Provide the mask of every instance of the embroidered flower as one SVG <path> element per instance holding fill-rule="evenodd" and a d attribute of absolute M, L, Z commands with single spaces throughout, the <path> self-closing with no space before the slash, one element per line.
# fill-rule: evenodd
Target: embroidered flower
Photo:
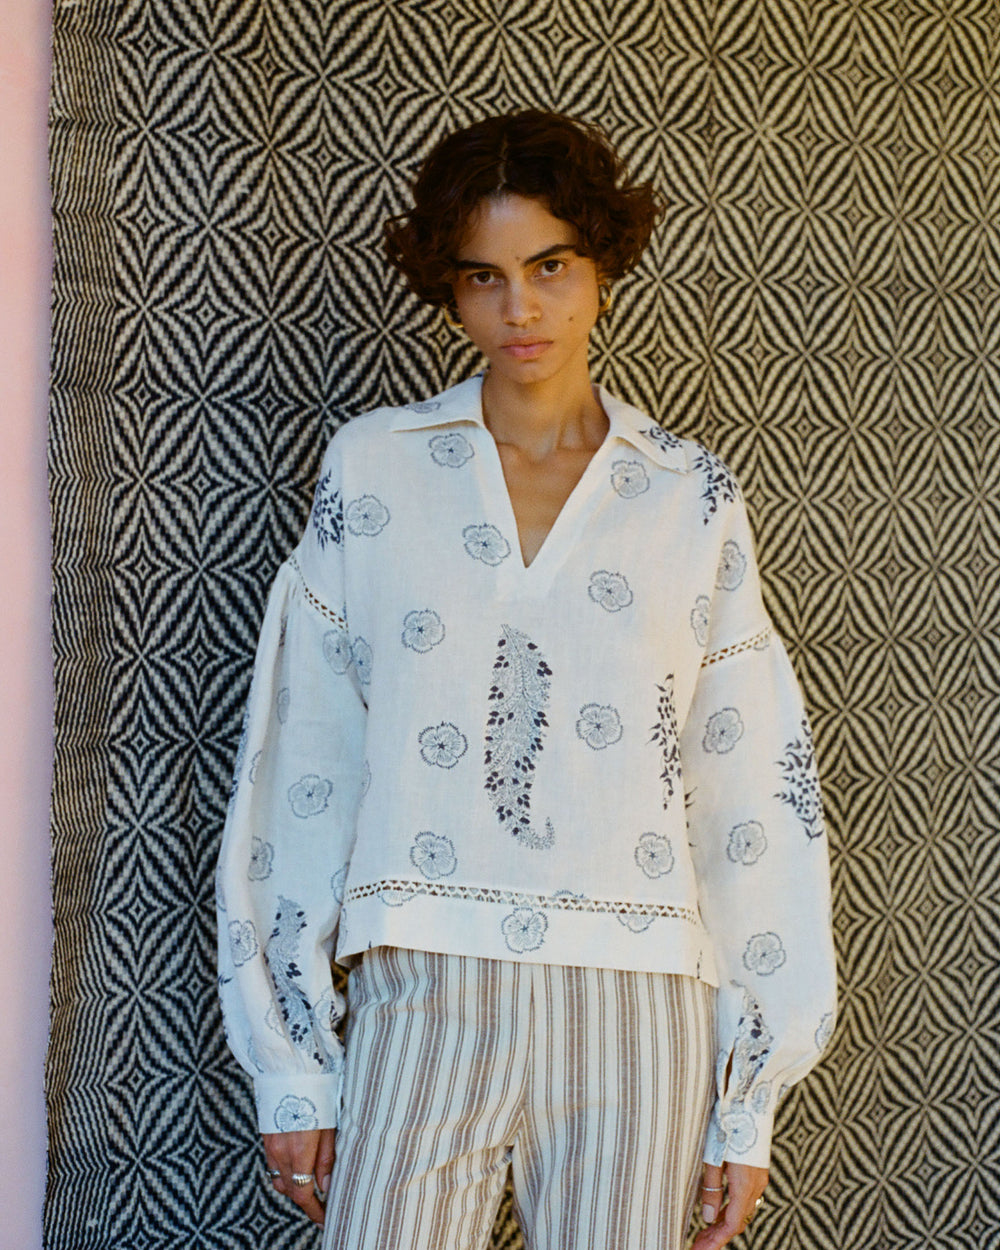
<path fill-rule="evenodd" d="M 730 831 L 727 849 L 727 855 L 730 861 L 748 866 L 754 864 L 766 850 L 767 841 L 763 827 L 759 822 L 751 820 L 738 824 Z"/>
<path fill-rule="evenodd" d="M 331 781 L 314 774 L 304 776 L 288 789 L 288 800 L 296 817 L 305 818 L 321 813 L 326 810 L 333 786 Z"/>
<path fill-rule="evenodd" d="M 672 450 L 682 448 L 682 441 L 671 432 L 658 425 L 654 425 L 643 431 L 644 435 L 655 444 L 665 450 Z"/>
<path fill-rule="evenodd" d="M 287 721 L 290 703 L 290 689 L 287 687 L 282 687 L 278 692 L 276 702 L 276 712 L 279 723 L 284 725 Z"/>
<path fill-rule="evenodd" d="M 358 637 L 352 645 L 352 657 L 359 680 L 362 685 L 367 685 L 371 683 L 373 656 L 372 649 L 364 638 Z"/>
<path fill-rule="evenodd" d="M 595 703 L 590 703 L 581 707 L 576 725 L 577 735 L 590 747 L 595 750 L 600 750 L 621 740 L 623 730 L 619 714 L 615 708 L 609 705 L 599 705 Z"/>
<path fill-rule="evenodd" d="M 744 726 L 738 711 L 733 708 L 724 708 L 710 717 L 707 723 L 703 741 L 703 749 L 707 752 L 729 753 L 744 734 Z"/>
<path fill-rule="evenodd" d="M 612 463 L 611 485 L 619 496 L 626 499 L 632 499 L 647 491 L 649 487 L 649 478 L 643 465 L 639 461 L 617 460 Z"/>
<path fill-rule="evenodd" d="M 822 1017 L 814 1038 L 817 1049 L 821 1051 L 825 1050 L 831 1039 L 833 1034 L 835 1021 L 833 1013 L 825 1013 Z"/>
<path fill-rule="evenodd" d="M 251 855 L 248 870 L 248 879 L 257 881 L 264 880 L 271 875 L 273 863 L 274 851 L 273 845 L 257 837 L 251 837 Z"/>
<path fill-rule="evenodd" d="M 716 588 L 731 591 L 737 589 L 743 582 L 747 564 L 747 559 L 736 542 L 732 540 L 727 540 L 722 547 L 716 578 Z"/>
<path fill-rule="evenodd" d="M 648 915 L 629 914 L 631 915 L 618 914 L 617 918 L 620 923 L 632 933 L 637 934 L 644 932 L 652 925 L 655 917 Z"/>
<path fill-rule="evenodd" d="M 415 401 L 405 405 L 406 409 L 415 413 L 424 414 L 436 411 L 441 408 L 441 401 L 435 400 L 428 400 L 424 401 Z"/>
<path fill-rule="evenodd" d="M 717 511 L 720 502 L 733 502 L 736 498 L 738 491 L 736 480 L 725 464 L 713 453 L 701 447 L 692 467 L 702 475 L 703 523 L 707 525 Z"/>
<path fill-rule="evenodd" d="M 416 891 L 389 887 L 384 887 L 378 891 L 377 897 L 385 906 L 398 907 L 402 906 L 416 897 Z"/>
<path fill-rule="evenodd" d="M 634 852 L 635 862 L 647 877 L 655 879 L 668 874 L 674 866 L 675 861 L 669 839 L 648 831 L 641 836 Z"/>
<path fill-rule="evenodd" d="M 256 955 L 258 948 L 258 944 L 254 925 L 250 920 L 242 921 L 234 920 L 229 923 L 228 931 L 230 950 L 235 967 L 241 967 Z"/>
<path fill-rule="evenodd" d="M 322 640 L 322 650 L 324 658 L 334 672 L 338 674 L 345 674 L 352 660 L 350 641 L 346 632 L 341 629 L 334 629 L 326 632 Z"/>
<path fill-rule="evenodd" d="M 705 647 L 707 643 L 711 602 L 707 596 L 702 595 L 697 598 L 690 615 L 690 624 L 695 636 L 697 644 L 701 647 Z"/>
<path fill-rule="evenodd" d="M 322 551 L 327 544 L 340 545 L 343 540 L 343 509 L 341 492 L 333 487 L 332 472 L 327 472 L 317 483 L 311 515 L 311 522 L 315 530 L 317 541 Z"/>
<path fill-rule="evenodd" d="M 433 880 L 453 874 L 458 864 L 453 843 L 449 838 L 425 831 L 418 834 L 410 851 L 411 862 L 429 879 Z"/>
<path fill-rule="evenodd" d="M 381 532 L 390 519 L 389 510 L 374 495 L 366 494 L 348 504 L 345 515 L 348 530 L 354 536 L 374 536 Z"/>
<path fill-rule="evenodd" d="M 824 820 L 814 748 L 810 728 L 804 719 L 801 723 L 801 735 L 786 746 L 782 758 L 779 762 L 785 787 L 776 797 L 791 807 L 809 839 L 821 837 L 824 831 Z"/>
<path fill-rule="evenodd" d="M 426 728 L 421 732 L 418 739 L 421 750 L 421 756 L 426 764 L 451 769 L 467 751 L 467 739 L 453 723 L 445 723 Z"/>
<path fill-rule="evenodd" d="M 275 1111 L 274 1119 L 278 1132 L 306 1131 L 319 1127 L 315 1104 L 309 1098 L 286 1095 L 281 1101 Z"/>
<path fill-rule="evenodd" d="M 426 653 L 441 642 L 445 636 L 445 628 L 439 615 L 432 609 L 409 611 L 404 619 L 401 639 L 404 646 L 420 653 Z"/>
<path fill-rule="evenodd" d="M 507 946 L 513 953 L 523 953 L 536 950 L 543 944 L 548 925 L 548 920 L 544 913 L 529 906 L 520 906 L 503 919 L 501 928 Z"/>
<path fill-rule="evenodd" d="M 490 524 L 466 526 L 463 531 L 465 549 L 470 556 L 490 566 L 499 565 L 510 553 L 510 544 L 496 527 Z"/>
<path fill-rule="evenodd" d="M 633 601 L 633 595 L 624 576 L 601 569 L 591 575 L 588 592 L 591 599 L 609 612 L 616 612 L 630 605 Z"/>
<path fill-rule="evenodd" d="M 766 1111 L 770 1099 L 771 1087 L 771 1082 L 763 1082 L 755 1088 L 749 1098 L 749 1105 L 751 1109 L 755 1114 L 760 1115 Z"/>
<path fill-rule="evenodd" d="M 467 439 L 460 433 L 454 432 L 435 436 L 430 439 L 429 444 L 432 458 L 436 464 L 445 467 L 460 467 L 473 457 L 474 451 Z"/>
<path fill-rule="evenodd" d="M 731 1088 L 735 1101 L 742 1101 L 749 1094 L 772 1051 L 774 1039 L 765 1022 L 760 1003 L 747 987 L 743 987 L 743 1000 L 732 1053 L 732 1079 Z"/>
<path fill-rule="evenodd" d="M 344 864 L 336 873 L 331 876 L 330 883 L 330 888 L 335 900 L 339 904 L 343 904 L 347 876 L 348 866 Z"/>
<path fill-rule="evenodd" d="M 763 976 L 771 975 L 786 962 L 787 956 L 779 936 L 772 932 L 754 935 L 749 941 L 743 955 L 743 963 L 746 968 Z"/>
<path fill-rule="evenodd" d="M 722 1113 L 721 1120 L 721 1127 L 726 1139 L 727 1147 L 731 1149 L 736 1153 L 744 1153 L 750 1149 L 757 1140 L 758 1132 L 752 1116 L 744 1110 L 735 1108 Z"/>

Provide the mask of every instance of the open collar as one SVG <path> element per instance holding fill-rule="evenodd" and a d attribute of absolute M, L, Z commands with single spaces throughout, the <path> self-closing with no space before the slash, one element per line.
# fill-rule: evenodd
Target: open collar
<path fill-rule="evenodd" d="M 600 401 L 609 419 L 609 437 L 622 440 L 645 455 L 653 463 L 679 473 L 688 472 L 688 460 L 683 441 L 659 425 L 646 414 L 612 395 L 602 386 L 597 388 Z M 485 428 L 481 398 L 483 375 L 478 374 L 428 400 L 411 404 L 399 409 L 391 425 L 393 431 L 411 431 L 438 428 L 458 423 L 472 423 Z"/>

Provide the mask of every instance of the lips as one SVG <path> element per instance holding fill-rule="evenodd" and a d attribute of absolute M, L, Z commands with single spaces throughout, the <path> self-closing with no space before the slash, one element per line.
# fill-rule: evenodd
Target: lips
<path fill-rule="evenodd" d="M 516 359 L 534 359 L 541 355 L 551 344 L 550 340 L 535 338 L 512 339 L 501 345 L 501 350 Z"/>

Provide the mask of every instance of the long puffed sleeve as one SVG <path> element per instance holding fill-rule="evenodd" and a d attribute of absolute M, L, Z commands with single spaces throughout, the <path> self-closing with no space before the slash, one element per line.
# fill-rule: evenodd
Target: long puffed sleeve
<path fill-rule="evenodd" d="M 832 940 L 828 857 L 812 741 L 797 681 L 784 647 L 772 631 L 762 603 L 750 528 L 742 501 L 737 496 L 725 515 L 714 591 L 707 605 L 708 644 L 681 740 L 682 765 L 688 797 L 688 823 L 703 918 L 713 941 L 719 977 L 717 1040 L 717 1101 L 706 1145 L 705 1160 L 716 1165 L 726 1160 L 767 1167 L 775 1109 L 780 1094 L 815 1065 L 833 1030 L 836 985 Z"/>
<path fill-rule="evenodd" d="M 220 993 L 229 1044 L 239 1062 L 253 1078 L 260 1130 L 268 1132 L 334 1127 L 337 1121 L 343 1049 L 333 1030 L 345 1006 L 332 985 L 331 960 L 361 788 L 366 712 L 343 606 L 342 511 L 336 483 L 336 455 L 331 444 L 320 479 L 310 521 L 299 547 L 277 573 L 263 622 L 218 868 Z"/>

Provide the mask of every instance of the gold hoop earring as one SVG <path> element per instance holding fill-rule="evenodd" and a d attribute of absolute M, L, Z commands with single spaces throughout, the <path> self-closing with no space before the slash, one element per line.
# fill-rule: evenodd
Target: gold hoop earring
<path fill-rule="evenodd" d="M 613 300 L 613 290 L 609 283 L 599 284 L 598 291 L 600 298 L 600 303 L 598 309 L 598 316 L 602 316 L 610 310 Z"/>
<path fill-rule="evenodd" d="M 442 305 L 441 308 L 444 318 L 447 324 L 454 329 L 459 330 L 464 330 L 463 324 L 459 318 L 453 314 L 450 305 Z"/>

